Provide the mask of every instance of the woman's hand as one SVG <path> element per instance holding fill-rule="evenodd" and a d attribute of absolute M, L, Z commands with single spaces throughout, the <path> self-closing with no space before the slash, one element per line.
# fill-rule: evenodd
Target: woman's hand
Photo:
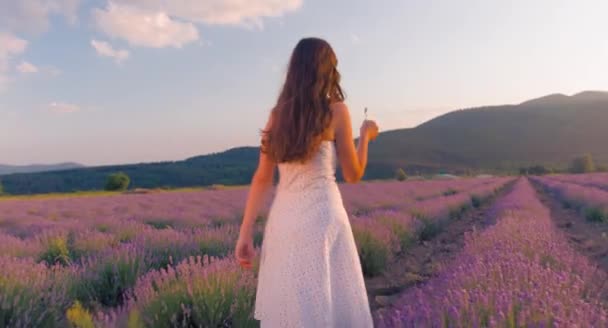
<path fill-rule="evenodd" d="M 374 140 L 378 135 L 379 134 L 379 130 L 378 126 L 376 122 L 372 120 L 364 120 L 364 121 L 360 129 L 360 136 L 363 137 L 367 137 L 369 141 L 370 140 Z"/>
<path fill-rule="evenodd" d="M 235 250 L 235 255 L 240 264 L 242 268 L 247 269 L 252 269 L 252 262 L 255 256 L 255 252 L 253 242 L 253 238 L 251 233 L 241 233 L 237 242 Z"/>

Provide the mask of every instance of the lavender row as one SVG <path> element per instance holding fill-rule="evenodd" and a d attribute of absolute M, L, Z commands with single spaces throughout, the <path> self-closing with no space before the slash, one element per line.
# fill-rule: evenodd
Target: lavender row
<path fill-rule="evenodd" d="M 511 180 L 507 179 L 498 179 L 486 184 L 480 185 L 468 191 L 399 205 L 392 209 L 373 211 L 365 215 L 351 218 L 352 226 L 362 265 L 364 274 L 368 276 L 374 276 L 380 274 L 392 261 L 398 254 L 406 250 L 414 243 L 431 239 L 442 230 L 451 219 L 457 219 L 472 208 L 480 206 Z"/>
<path fill-rule="evenodd" d="M 0 256 L 0 264 L 4 269 L 0 281 L 0 319 L 3 327 L 130 327 L 223 327 L 228 326 L 255 327 L 256 323 L 252 317 L 256 283 L 253 271 L 243 271 L 232 255 L 220 259 L 204 256 L 190 257 L 177 264 L 160 269 L 155 269 L 134 278 L 133 274 L 145 260 L 136 253 L 124 254 L 112 262 L 100 263 L 89 263 L 90 267 L 67 267 L 57 266 L 50 268 L 27 259 L 19 259 Z M 120 288 L 126 279 L 134 279 L 134 287 L 124 292 L 120 304 L 109 308 L 87 304 L 87 292 L 95 288 L 107 295 L 112 295 Z M 103 279 L 96 278 L 86 270 L 94 267 L 103 267 L 106 273 Z M 88 274 L 91 281 L 84 278 Z"/>
<path fill-rule="evenodd" d="M 509 180 L 509 178 L 479 178 L 475 179 L 440 180 L 430 181 L 384 182 L 355 185 L 341 184 L 341 190 L 347 211 L 352 214 L 356 215 L 360 213 L 364 214 L 374 210 L 391 209 L 400 209 L 408 207 L 410 204 L 427 200 L 430 201 L 434 198 L 454 195 L 487 185 L 503 182 Z"/>
<path fill-rule="evenodd" d="M 544 188 L 561 201 L 564 206 L 579 210 L 584 217 L 589 221 L 596 222 L 608 222 L 608 192 L 594 187 L 589 187 L 574 183 L 567 182 L 563 182 L 553 178 L 533 178 Z"/>
<path fill-rule="evenodd" d="M 550 179 L 555 180 L 563 182 L 572 183 L 578 184 L 584 186 L 598 188 L 608 192 L 608 173 L 591 173 L 589 174 L 563 175 L 553 175 L 546 178 Z"/>
<path fill-rule="evenodd" d="M 29 233 L 22 236 L 20 223 L 3 216 L 0 221 L 0 251 L 4 267 L 16 268 L 14 273 L 0 272 L 1 317 L 12 326 L 34 326 L 41 322 L 52 322 L 66 327 L 66 320 L 73 323 L 94 321 L 117 323 L 122 320 L 139 323 L 145 326 L 164 326 L 187 317 L 197 323 L 211 319 L 196 319 L 210 310 L 187 308 L 167 312 L 167 316 L 157 323 L 155 306 L 168 307 L 176 285 L 182 286 L 179 292 L 191 298 L 191 287 L 183 281 L 194 280 L 201 286 L 201 295 L 229 295 L 227 290 L 241 283 L 236 264 L 230 255 L 238 234 L 237 222 L 219 219 L 202 227 L 177 228 L 183 221 L 176 223 L 170 218 L 146 223 L 136 218 L 104 216 L 95 219 L 95 208 L 84 206 L 81 214 L 74 211 L 79 207 L 61 200 L 62 211 L 72 210 L 46 220 L 32 217 L 24 223 Z M 395 197 L 392 210 L 370 212 L 370 216 L 353 218 L 353 225 L 359 246 L 372 243 L 372 249 L 387 249 L 386 257 L 394 256 L 423 233 L 426 222 L 441 222 L 463 206 L 472 206 L 477 198 L 482 199 L 508 180 L 485 179 L 468 192 L 447 193 L 431 199 L 405 201 Z M 173 282 L 167 283 L 167 293 L 156 294 L 157 302 L 143 304 L 146 281 L 155 286 L 160 284 L 158 276 L 173 275 Z M 212 275 L 205 274 L 205 260 L 191 260 L 203 254 L 224 259 L 214 261 L 214 265 L 223 268 Z M 221 320 L 235 320 L 248 323 L 250 319 L 242 316 L 247 310 L 222 310 Z M 231 303 L 220 297 L 215 301 L 235 309 L 247 308 L 249 299 L 243 293 L 241 305 Z M 35 283 L 19 283 L 20 272 L 30 272 Z M 372 252 L 363 263 L 382 261 L 383 253 Z M 176 269 L 181 266 L 188 267 L 198 275 L 186 276 Z M 9 204 L 8 208 L 17 209 L 16 204 L 27 208 L 29 203 L 20 200 Z M 83 200 L 91 207 L 94 202 L 92 197 L 72 200 L 77 203 Z M 258 246 L 262 238 L 260 223 L 255 239 Z M 42 204 L 53 205 L 45 201 L 35 200 L 33 209 Z M 112 197 L 100 197 L 100 204 L 106 204 Z M 191 306 L 200 306 L 200 298 L 196 298 Z M 376 193 L 383 193 L 382 184 L 378 184 Z M 129 195 L 113 197 L 120 205 L 118 200 Z M 433 188 L 421 190 L 428 195 Z M 398 209 L 412 207 L 413 212 Z M 408 183 L 400 183 L 402 188 L 407 189 Z M 82 221 L 75 218 L 81 215 L 85 217 Z M 235 213 L 234 208 L 224 213 Z"/>
<path fill-rule="evenodd" d="M 583 256 L 571 249 L 564 237 L 553 226 L 549 212 L 537 199 L 534 191 L 527 180 L 520 179 L 511 193 L 497 202 L 491 212 L 498 216 L 498 223 L 482 232 L 476 232 L 467 236 L 465 246 L 461 254 L 451 262 L 444 265 L 440 275 L 422 286 L 414 288 L 402 295 L 393 308 L 377 313 L 376 318 L 379 327 L 605 327 L 608 323 L 607 313 L 600 294 L 607 279 L 606 274 L 598 270 Z"/>
<path fill-rule="evenodd" d="M 82 230 L 91 228 L 102 231 L 119 230 L 124 222 L 137 223 L 155 228 L 169 228 L 182 230 L 212 227 L 228 223 L 239 224 L 248 190 L 246 187 L 236 189 L 193 191 L 161 192 L 146 194 L 36 199 L 18 199 L 0 200 L 0 231 L 23 239 L 51 230 Z M 486 184 L 492 183 L 497 179 L 465 179 L 442 181 L 383 182 L 354 185 L 341 185 L 345 206 L 351 214 L 367 212 L 372 209 L 393 208 L 401 205 L 434 197 L 456 194 Z"/>

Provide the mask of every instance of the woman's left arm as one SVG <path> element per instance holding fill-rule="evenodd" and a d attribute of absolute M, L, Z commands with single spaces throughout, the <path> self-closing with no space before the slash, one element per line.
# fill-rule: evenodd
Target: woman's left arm
<path fill-rule="evenodd" d="M 274 175 L 276 164 L 266 153 L 260 151 L 258 166 L 252 179 L 244 213 L 243 220 L 240 228 L 240 232 L 235 253 L 237 258 L 243 267 L 251 267 L 251 263 L 253 259 L 253 230 L 256 219 L 261 208 L 265 202 L 267 196 L 272 187 L 274 179 Z M 266 125 L 265 131 L 269 130 L 271 123 L 271 118 Z"/>

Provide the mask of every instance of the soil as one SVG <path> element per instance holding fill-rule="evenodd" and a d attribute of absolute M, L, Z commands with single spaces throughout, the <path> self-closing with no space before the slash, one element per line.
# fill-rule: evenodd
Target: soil
<path fill-rule="evenodd" d="M 449 262 L 463 249 L 465 232 L 480 231 L 495 223 L 495 218 L 486 214 L 497 198 L 509 192 L 512 188 L 513 182 L 508 185 L 478 208 L 472 209 L 467 212 L 459 219 L 451 220 L 448 224 L 444 225 L 442 231 L 431 240 L 417 243 L 398 256 L 388 267 L 382 275 L 366 279 L 366 286 L 371 309 L 373 311 L 390 306 L 399 295 L 407 289 L 425 282 L 439 273 L 441 265 Z"/>

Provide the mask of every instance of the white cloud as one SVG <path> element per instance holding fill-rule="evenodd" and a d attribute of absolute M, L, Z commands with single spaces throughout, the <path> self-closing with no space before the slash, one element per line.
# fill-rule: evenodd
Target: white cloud
<path fill-rule="evenodd" d="M 262 19 L 268 17 L 278 17 L 297 10 L 302 6 L 303 0 L 109 0 L 105 9 L 93 9 L 93 15 L 95 23 L 102 32 L 111 37 L 127 40 L 131 45 L 157 48 L 168 47 L 174 47 L 178 48 L 199 39 L 199 34 L 197 28 L 194 24 L 250 26 L 262 27 Z"/>
<path fill-rule="evenodd" d="M 95 40 L 91 40 L 91 45 L 96 51 L 100 56 L 110 57 L 114 59 L 118 64 L 129 57 L 129 52 L 126 50 L 118 49 L 114 49 L 108 42 Z"/>
<path fill-rule="evenodd" d="M 278 17 L 290 12 L 295 11 L 302 7 L 303 0 L 177 0 L 114 0 L 118 2 L 131 4 L 147 10 L 160 10 L 167 13 L 170 16 L 179 18 L 184 20 L 212 25 L 261 25 L 263 17 Z"/>
<path fill-rule="evenodd" d="M 21 64 L 17 65 L 16 69 L 21 73 L 36 73 L 39 71 L 38 68 L 34 65 L 26 61 L 22 61 Z"/>
<path fill-rule="evenodd" d="M 121 38 L 127 40 L 131 45 L 156 48 L 171 47 L 181 48 L 185 44 L 195 41 L 199 38 L 198 29 L 191 23 L 181 22 L 173 19 L 163 12 L 147 10 L 132 6 L 115 4 L 111 2 L 105 10 L 99 9 L 94 9 L 93 15 L 98 28 L 106 34 L 115 38 Z"/>
<path fill-rule="evenodd" d="M 8 74 L 10 70 L 11 64 L 10 64 L 15 56 L 22 54 L 25 50 L 28 44 L 26 40 L 21 39 L 11 34 L 3 32 L 0 32 L 0 88 L 7 84 L 9 80 Z"/>
<path fill-rule="evenodd" d="M 44 72 L 45 72 L 52 76 L 57 76 L 61 75 L 62 71 L 58 68 L 53 66 L 51 66 L 43 68 Z"/>
<path fill-rule="evenodd" d="M 58 102 L 53 102 L 48 105 L 48 108 L 51 112 L 63 114 L 74 113 L 80 111 L 81 108 L 77 105 L 68 103 Z"/>
<path fill-rule="evenodd" d="M 77 21 L 77 11 L 81 0 L 0 0 L 0 27 L 10 30 L 38 33 L 46 31 L 50 25 L 49 18 L 52 15 L 60 15 L 65 17 L 69 22 L 74 23 Z"/>

